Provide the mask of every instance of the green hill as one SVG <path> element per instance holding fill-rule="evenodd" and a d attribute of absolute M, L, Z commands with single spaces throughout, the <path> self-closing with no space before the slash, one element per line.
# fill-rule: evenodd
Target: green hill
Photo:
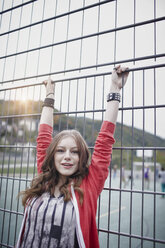
<path fill-rule="evenodd" d="M 165 140 L 158 136 L 154 136 L 154 135 L 148 132 L 144 132 L 144 135 L 142 130 L 135 128 L 134 127 L 132 132 L 132 127 L 126 125 L 122 125 L 119 123 L 117 123 L 115 133 L 115 138 L 116 142 L 115 146 L 121 146 L 121 141 L 123 146 L 129 147 L 133 146 L 142 147 L 140 146 L 155 147 L 165 147 Z M 100 129 L 102 121 L 98 120 L 93 120 L 89 118 L 80 117 L 74 118 L 76 117 L 68 117 L 64 114 L 61 118 L 61 130 L 68 128 L 71 129 L 75 129 L 75 128 L 81 132 L 81 134 L 84 134 L 84 138 L 85 138 L 89 146 L 93 145 L 96 138 Z M 59 116 L 58 119 L 55 115 L 54 120 L 55 124 L 54 125 L 54 129 L 58 131 L 59 123 Z M 122 133 L 122 139 L 121 136 L 121 131 Z"/>

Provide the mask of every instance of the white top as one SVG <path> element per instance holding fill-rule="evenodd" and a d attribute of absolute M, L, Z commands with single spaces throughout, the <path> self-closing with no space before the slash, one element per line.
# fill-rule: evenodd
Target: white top
<path fill-rule="evenodd" d="M 72 201 L 64 202 L 63 195 L 57 198 L 50 196 L 50 194 L 46 192 L 41 197 L 33 198 L 29 206 L 27 206 L 27 218 L 25 222 L 25 231 L 23 236 L 23 240 L 20 248 L 26 247 L 27 248 L 33 247 L 40 248 L 51 247 L 55 248 L 58 247 L 69 248 L 73 248 L 75 243 L 76 217 L 74 207 Z"/>

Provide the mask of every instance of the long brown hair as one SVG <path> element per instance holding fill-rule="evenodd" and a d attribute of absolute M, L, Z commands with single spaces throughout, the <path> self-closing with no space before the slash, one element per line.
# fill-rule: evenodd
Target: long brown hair
<path fill-rule="evenodd" d="M 55 166 L 54 155 L 57 146 L 60 141 L 64 138 L 68 136 L 72 137 L 75 141 L 77 145 L 79 156 L 79 161 L 78 170 L 72 175 L 66 178 L 65 182 L 60 188 L 61 193 L 64 195 L 64 201 L 69 201 L 71 198 L 71 194 L 68 186 L 73 182 L 73 186 L 75 190 L 79 193 L 80 202 L 82 205 L 84 194 L 80 187 L 83 178 L 88 174 L 89 150 L 87 145 L 85 141 L 79 132 L 75 130 L 64 130 L 56 135 L 47 149 L 46 156 L 43 162 L 42 167 L 42 172 L 36 177 L 32 181 L 29 188 L 23 191 L 18 195 L 22 195 L 22 203 L 25 207 L 27 200 L 37 196 L 41 196 L 45 192 L 49 192 L 53 197 L 54 195 L 55 188 L 59 181 L 60 176 Z"/>

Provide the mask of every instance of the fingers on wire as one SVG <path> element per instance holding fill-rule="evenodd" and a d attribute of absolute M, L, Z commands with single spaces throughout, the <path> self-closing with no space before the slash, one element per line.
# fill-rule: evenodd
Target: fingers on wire
<path fill-rule="evenodd" d="M 49 83 L 53 84 L 54 83 L 52 79 L 51 81 L 50 77 L 48 80 L 45 80 L 42 82 L 45 86 Z"/>
<path fill-rule="evenodd" d="M 119 66 L 115 66 L 113 70 L 114 70 L 114 72 L 118 73 L 116 74 L 129 73 L 128 71 L 130 69 L 127 67 L 121 67 L 121 65 L 117 65 Z"/>

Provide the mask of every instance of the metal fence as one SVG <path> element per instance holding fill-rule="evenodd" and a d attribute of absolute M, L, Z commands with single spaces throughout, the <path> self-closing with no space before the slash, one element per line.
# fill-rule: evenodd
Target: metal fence
<path fill-rule="evenodd" d="M 103 119 L 112 70 L 116 64 L 123 64 L 130 67 L 130 73 L 127 85 L 122 91 L 122 98 L 115 135 L 116 143 L 113 150 L 112 160 L 108 177 L 103 191 L 98 201 L 97 219 L 100 247 L 120 247 L 124 248 L 131 247 L 158 247 L 163 248 L 165 244 L 165 218 L 164 214 L 165 200 L 165 193 L 161 192 L 160 168 L 165 166 L 165 139 L 164 118 L 165 114 L 164 85 L 165 64 L 164 57 L 165 4 L 163 0 L 107 0 L 103 1 L 91 0 L 86 1 L 64 0 L 48 0 L 15 1 L 1 0 L 0 5 L 0 99 L 0 199 L 0 247 L 13 247 L 16 243 L 23 215 L 21 200 L 17 198 L 18 193 L 29 185 L 30 179 L 36 175 L 36 139 L 39 120 L 46 89 L 41 82 L 50 76 L 56 83 L 55 98 L 54 125 L 54 133 L 64 129 L 74 128 L 80 131 L 87 142 L 92 152 L 93 146 Z M 145 171 L 148 167 L 149 173 L 149 178 L 145 179 Z"/>

